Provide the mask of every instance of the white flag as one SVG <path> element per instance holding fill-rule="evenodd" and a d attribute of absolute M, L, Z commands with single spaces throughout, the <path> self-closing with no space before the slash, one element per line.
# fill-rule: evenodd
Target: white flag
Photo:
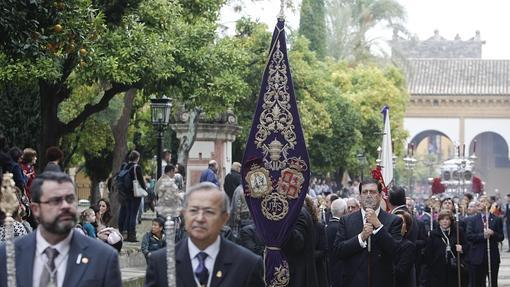
<path fill-rule="evenodd" d="M 381 112 L 383 114 L 384 122 L 384 131 L 382 143 L 381 159 L 382 173 L 385 185 L 389 188 L 392 184 L 393 176 L 393 159 L 392 142 L 390 122 L 389 113 L 389 106 L 384 106 Z"/>

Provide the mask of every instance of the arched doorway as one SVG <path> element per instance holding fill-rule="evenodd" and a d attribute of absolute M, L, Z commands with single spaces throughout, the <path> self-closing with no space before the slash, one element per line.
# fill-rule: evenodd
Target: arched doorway
<path fill-rule="evenodd" d="M 496 190 L 498 191 L 507 192 L 507 180 L 510 175 L 510 161 L 508 157 L 508 144 L 504 138 L 500 134 L 493 132 L 484 132 L 475 136 L 474 140 L 469 144 L 469 154 L 466 150 L 466 156 L 471 155 L 476 141 L 476 149 L 475 153 L 477 157 L 475 164 L 475 173 L 479 175 L 486 184 L 485 189 L 489 194 L 494 195 Z"/>
<path fill-rule="evenodd" d="M 416 152 L 416 156 L 425 157 L 430 156 L 434 156 L 438 162 L 452 157 L 454 149 L 454 144 L 448 136 L 442 132 L 435 130 L 426 130 L 419 133 L 413 137 L 410 143 L 414 144 Z"/>

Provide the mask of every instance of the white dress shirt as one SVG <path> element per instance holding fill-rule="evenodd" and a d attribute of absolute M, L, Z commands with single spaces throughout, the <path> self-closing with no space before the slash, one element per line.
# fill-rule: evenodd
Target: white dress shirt
<path fill-rule="evenodd" d="M 209 246 L 205 250 L 201 250 L 195 245 L 188 236 L 188 245 L 189 255 L 191 260 L 193 273 L 200 263 L 196 255 L 200 252 L 204 252 L 209 256 L 205 260 L 205 266 L 209 273 L 209 277 L 208 282 L 206 286 L 209 287 L 211 282 L 211 279 L 213 275 L 213 271 L 216 258 L 220 250 L 220 244 L 221 240 L 219 235 L 216 240 Z M 200 286 L 198 278 L 194 275 L 197 286 Z"/>
<path fill-rule="evenodd" d="M 59 254 L 55 257 L 54 262 L 56 270 L 57 279 L 57 286 L 62 287 L 65 276 L 66 269 L 67 265 L 67 261 L 70 248 L 70 244 L 73 233 L 73 229 L 66 238 L 55 245 L 52 245 L 45 240 L 42 235 L 39 228 L 37 228 L 36 233 L 36 251 L 33 269 L 33 285 L 31 286 L 38 287 L 40 284 L 40 279 L 43 269 L 47 263 L 48 259 L 47 255 L 43 253 L 47 247 L 51 247 L 58 250 Z"/>
<path fill-rule="evenodd" d="M 366 248 L 367 246 L 367 242 L 362 240 L 361 235 L 361 234 L 362 233 L 358 234 L 358 239 L 359 243 L 362 248 Z M 366 222 L 366 213 L 364 209 L 362 207 L 361 212 L 362 220 L 363 222 L 363 226 Z M 373 230 L 372 235 L 375 235 L 383 226 L 382 222 L 381 224 L 377 229 Z M 380 212 L 381 208 L 379 206 L 375 211 L 376 216 L 378 216 Z"/>

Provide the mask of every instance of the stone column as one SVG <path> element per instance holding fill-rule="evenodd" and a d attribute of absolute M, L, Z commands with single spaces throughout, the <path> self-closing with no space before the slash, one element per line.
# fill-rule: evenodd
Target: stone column
<path fill-rule="evenodd" d="M 199 123 L 197 129 L 197 134 L 196 139 L 189 153 L 188 161 L 186 164 L 186 186 L 191 186 L 199 182 L 201 172 L 206 169 L 210 160 L 216 160 L 219 166 L 218 177 L 222 189 L 224 176 L 230 171 L 232 161 L 232 154 L 231 143 L 235 140 L 241 129 L 236 122 L 218 123 Z M 173 124 L 172 128 L 176 133 L 177 138 L 180 138 L 187 133 L 187 124 Z"/>

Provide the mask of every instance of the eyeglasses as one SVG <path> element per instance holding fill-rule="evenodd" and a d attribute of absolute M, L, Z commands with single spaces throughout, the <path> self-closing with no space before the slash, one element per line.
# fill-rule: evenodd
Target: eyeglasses
<path fill-rule="evenodd" d="M 63 203 L 64 199 L 68 204 L 71 204 L 75 202 L 76 198 L 74 194 L 69 194 L 69 195 L 57 197 L 53 197 L 46 201 L 40 201 L 37 203 L 44 204 L 48 204 L 51 206 L 55 206 L 53 207 L 59 206 Z"/>
<path fill-rule="evenodd" d="M 361 191 L 361 194 L 364 195 L 368 195 L 368 194 L 372 195 L 376 195 L 380 192 L 377 189 L 373 190 L 373 189 L 371 190 L 365 189 Z"/>
<path fill-rule="evenodd" d="M 192 216 L 197 216 L 201 212 L 204 217 L 214 217 L 216 214 L 217 216 L 217 211 L 211 208 L 202 208 L 194 207 L 190 207 L 185 210 Z"/>

